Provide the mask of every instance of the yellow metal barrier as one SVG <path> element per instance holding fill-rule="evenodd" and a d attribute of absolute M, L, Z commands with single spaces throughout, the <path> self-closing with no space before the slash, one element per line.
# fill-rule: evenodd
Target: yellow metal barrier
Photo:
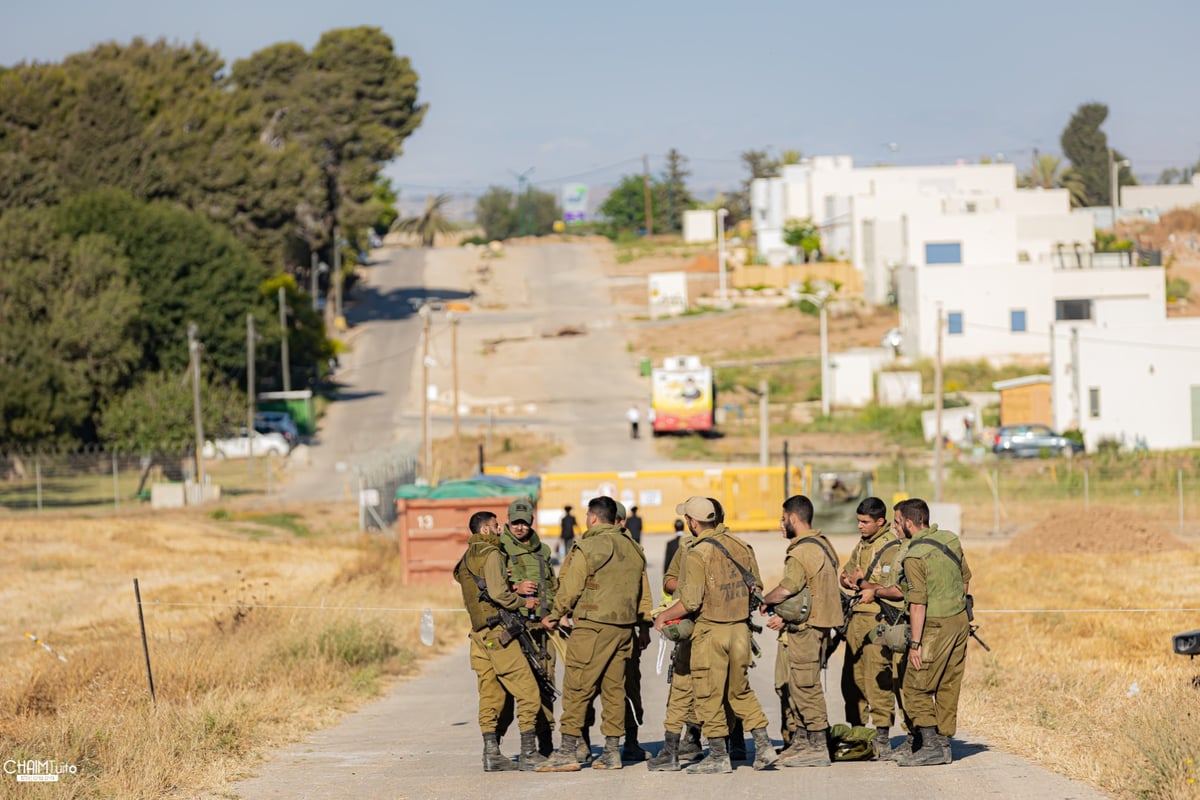
<path fill-rule="evenodd" d="M 718 499 L 725 511 L 727 527 L 735 531 L 768 531 L 778 528 L 784 493 L 784 469 L 780 467 L 740 467 L 696 470 L 666 470 L 630 472 L 552 473 L 543 474 L 539 502 L 539 517 L 571 504 L 576 519 L 583 523 L 583 512 L 589 500 L 598 495 L 609 495 L 628 507 L 637 506 L 644 521 L 644 533 L 671 532 L 676 518 L 675 506 L 694 494 Z M 794 494 L 800 491 L 802 475 L 798 467 L 791 469 L 790 489 Z"/>

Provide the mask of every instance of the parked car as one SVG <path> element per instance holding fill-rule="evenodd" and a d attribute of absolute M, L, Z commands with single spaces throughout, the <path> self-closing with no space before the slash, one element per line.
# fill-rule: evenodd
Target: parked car
<path fill-rule="evenodd" d="M 1070 456 L 1084 452 L 1084 445 L 1055 432 L 1047 426 L 1038 424 L 1005 425 L 998 429 L 993 440 L 992 451 L 997 454 L 1018 457 L 1036 457 L 1044 453 Z"/>
<path fill-rule="evenodd" d="M 290 447 L 295 446 L 299 441 L 299 433 L 296 425 L 288 412 L 276 411 L 262 411 L 255 415 L 254 428 L 261 433 L 275 432 L 281 434 L 287 441 Z"/>
<path fill-rule="evenodd" d="M 253 440 L 244 429 L 237 436 L 206 442 L 202 450 L 202 455 L 206 458 L 224 459 L 229 458 L 247 458 L 250 454 L 251 441 L 253 441 L 253 452 L 255 456 L 271 455 L 278 456 L 286 456 L 290 451 L 290 445 L 282 434 L 275 432 L 262 433 L 256 430 L 252 434 Z"/>

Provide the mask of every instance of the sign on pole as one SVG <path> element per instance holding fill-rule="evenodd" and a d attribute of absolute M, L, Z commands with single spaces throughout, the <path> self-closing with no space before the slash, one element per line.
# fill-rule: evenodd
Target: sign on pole
<path fill-rule="evenodd" d="M 587 215 L 588 187 L 584 184 L 564 184 L 562 188 L 562 195 L 563 221 L 568 224 L 585 222 Z"/>

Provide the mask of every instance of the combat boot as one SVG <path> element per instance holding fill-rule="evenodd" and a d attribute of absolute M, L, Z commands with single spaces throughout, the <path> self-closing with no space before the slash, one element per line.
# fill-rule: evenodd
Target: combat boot
<path fill-rule="evenodd" d="M 875 746 L 878 760 L 885 761 L 895 761 L 895 752 L 891 746 L 889 732 L 889 728 L 877 728 L 877 733 L 874 739 Z"/>
<path fill-rule="evenodd" d="M 605 736 L 605 746 L 601 754 L 592 763 L 592 769 L 613 770 L 622 769 L 622 765 L 620 745 L 620 737 L 610 736 Z"/>
<path fill-rule="evenodd" d="M 766 728 L 751 730 L 755 748 L 755 757 L 753 763 L 753 769 L 762 770 L 774 764 L 779 758 L 769 737 Z"/>
<path fill-rule="evenodd" d="M 920 733 L 919 741 L 915 743 L 911 754 L 903 754 L 897 755 L 896 762 L 900 767 L 938 765 L 950 763 L 948 743 L 944 751 L 941 738 L 935 727 L 923 727 L 919 729 Z"/>
<path fill-rule="evenodd" d="M 787 757 L 781 756 L 779 762 L 782 766 L 795 767 L 806 767 L 831 766 L 831 761 L 829 755 L 827 734 L 828 728 L 817 731 L 797 730 L 795 737 L 805 736 L 807 740 L 807 746 L 793 755 Z"/>
<path fill-rule="evenodd" d="M 895 761 L 902 757 L 910 757 L 915 749 L 919 749 L 920 745 L 920 728 L 914 728 L 899 746 L 893 748 L 891 760 Z"/>
<path fill-rule="evenodd" d="M 645 761 L 649 757 L 649 753 L 640 746 L 636 729 L 627 732 L 622 748 L 621 754 L 624 761 L 637 762 Z"/>
<path fill-rule="evenodd" d="M 541 765 L 535 769 L 539 772 L 565 772 L 578 771 L 580 767 L 576 752 L 580 739 L 576 736 L 562 734 L 560 748 Z"/>
<path fill-rule="evenodd" d="M 579 738 L 576 747 L 576 759 L 579 764 L 584 765 L 590 762 L 592 758 L 590 745 L 585 739 Z"/>
<path fill-rule="evenodd" d="M 809 743 L 804 731 L 801 729 L 791 733 L 790 739 L 787 746 L 778 754 L 781 760 L 787 758 L 793 758 L 799 754 L 807 751 L 809 747 Z"/>
<path fill-rule="evenodd" d="M 692 762 L 701 759 L 704 753 L 701 743 L 701 727 L 697 724 L 687 724 L 681 737 L 678 754 L 680 762 Z"/>
<path fill-rule="evenodd" d="M 537 733 L 531 730 L 521 732 L 521 751 L 518 761 L 519 769 L 523 771 L 535 771 L 546 763 L 548 759 L 537 750 Z"/>
<path fill-rule="evenodd" d="M 944 759 L 947 764 L 951 763 L 953 759 L 951 745 L 951 737 L 942 735 L 938 733 L 939 742 L 942 747 Z"/>
<path fill-rule="evenodd" d="M 679 755 L 680 741 L 680 734 L 664 732 L 664 745 L 657 755 L 649 759 L 648 766 L 648 771 L 679 771 L 681 767 Z"/>
<path fill-rule="evenodd" d="M 496 732 L 483 733 L 484 748 L 483 753 L 483 767 L 485 772 L 513 771 L 519 769 L 518 765 L 501 753 L 499 746 L 499 741 Z"/>
<path fill-rule="evenodd" d="M 733 771 L 732 765 L 726 747 L 726 741 L 724 737 L 717 737 L 710 740 L 709 755 L 702 760 L 688 767 L 684 771 L 690 774 L 718 774 L 729 773 Z"/>

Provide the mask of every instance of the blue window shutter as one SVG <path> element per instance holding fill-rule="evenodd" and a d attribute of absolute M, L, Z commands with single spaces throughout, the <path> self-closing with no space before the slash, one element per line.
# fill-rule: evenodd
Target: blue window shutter
<path fill-rule="evenodd" d="M 963 316 L 962 312 L 949 312 L 947 316 L 948 326 L 948 333 L 951 335 L 961 335 L 963 332 Z"/>
<path fill-rule="evenodd" d="M 1010 327 L 1012 332 L 1026 332 L 1027 328 L 1026 321 L 1026 311 L 1023 309 L 1019 310 L 1011 310 L 1010 315 L 1011 322 Z"/>

